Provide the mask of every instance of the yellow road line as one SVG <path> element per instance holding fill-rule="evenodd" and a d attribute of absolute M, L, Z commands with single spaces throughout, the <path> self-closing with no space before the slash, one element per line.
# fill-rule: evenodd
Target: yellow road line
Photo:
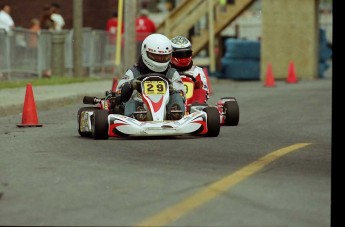
<path fill-rule="evenodd" d="M 233 186 L 239 183 L 247 178 L 257 172 L 265 166 L 277 159 L 289 153 L 297 150 L 306 146 L 310 145 L 312 143 L 298 143 L 272 152 L 266 155 L 246 166 L 242 168 L 234 173 L 219 180 L 212 184 L 208 187 L 172 206 L 155 215 L 150 217 L 142 222 L 134 226 L 163 226 L 168 224 L 176 220 L 185 215 L 192 210 L 200 206 L 214 198 L 227 190 Z"/>

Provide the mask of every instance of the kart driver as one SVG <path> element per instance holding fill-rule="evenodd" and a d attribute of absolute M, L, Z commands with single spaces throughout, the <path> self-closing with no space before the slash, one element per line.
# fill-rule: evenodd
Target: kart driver
<path fill-rule="evenodd" d="M 170 66 L 170 64 L 172 49 L 171 41 L 164 35 L 155 33 L 150 35 L 144 39 L 141 48 L 141 56 L 139 56 L 137 63 L 127 70 L 124 75 L 119 81 L 115 93 L 121 97 L 121 100 L 124 104 L 124 115 L 133 117 L 133 113 L 137 111 L 143 111 L 144 109 L 141 94 L 136 90 L 141 86 L 140 81 L 135 79 L 141 76 L 150 73 L 159 73 L 164 75 L 169 78 L 172 83 L 172 89 L 167 107 L 167 119 L 172 120 L 178 120 L 183 117 L 185 110 L 184 101 L 185 103 L 185 88 L 178 72 Z M 174 110 L 172 114 L 171 110 Z"/>
<path fill-rule="evenodd" d="M 207 85 L 207 79 L 201 67 L 193 65 L 192 56 L 192 46 L 190 41 L 186 37 L 182 36 L 177 36 L 171 39 L 173 51 L 171 61 L 171 66 L 178 71 L 180 75 L 188 75 L 193 76 L 196 80 L 194 87 L 194 92 L 193 97 L 193 101 L 201 104 L 206 103 L 209 98 L 209 89 Z M 204 91 L 200 92 L 202 88 Z"/>

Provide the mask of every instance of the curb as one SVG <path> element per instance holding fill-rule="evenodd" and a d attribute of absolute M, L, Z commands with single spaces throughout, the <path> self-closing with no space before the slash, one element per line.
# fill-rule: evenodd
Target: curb
<path fill-rule="evenodd" d="M 82 100 L 85 95 L 77 95 L 73 96 L 60 98 L 52 98 L 48 100 L 40 101 L 36 101 L 36 107 L 38 112 L 40 111 L 44 111 L 69 105 L 78 103 L 79 101 L 81 105 L 83 105 Z M 21 115 L 23 110 L 23 107 L 24 103 L 22 104 L 15 104 L 4 106 L 0 106 L 0 117 L 3 117 L 11 115 L 17 115 L 15 114 Z M 100 97 L 105 94 L 101 93 L 96 93 L 98 94 L 86 94 L 92 96 Z"/>

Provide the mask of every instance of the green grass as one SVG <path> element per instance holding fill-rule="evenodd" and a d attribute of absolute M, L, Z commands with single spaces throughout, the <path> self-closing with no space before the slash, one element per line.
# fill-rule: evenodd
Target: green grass
<path fill-rule="evenodd" d="M 42 86 L 57 85 L 66 84 L 77 83 L 93 81 L 98 81 L 103 80 L 105 79 L 97 78 L 89 78 L 75 77 L 77 78 L 71 77 L 52 77 L 50 78 L 40 78 L 23 80 L 11 81 L 0 81 L 0 89 L 16 88 L 20 87 L 24 87 L 29 83 L 30 83 L 34 86 Z"/>

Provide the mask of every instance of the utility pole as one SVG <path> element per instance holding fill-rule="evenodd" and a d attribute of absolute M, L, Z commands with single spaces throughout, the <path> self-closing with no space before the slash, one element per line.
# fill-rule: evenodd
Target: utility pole
<path fill-rule="evenodd" d="M 125 25 L 124 32 L 125 45 L 124 50 L 124 62 L 123 66 L 122 71 L 123 72 L 137 61 L 136 57 L 137 55 L 136 29 L 135 24 L 136 26 L 137 6 L 137 0 L 127 0 L 123 2 L 125 2 L 124 9 L 125 10 L 124 17 L 125 15 L 124 22 Z"/>
<path fill-rule="evenodd" d="M 208 45 L 210 64 L 210 70 L 211 72 L 215 72 L 215 63 L 214 44 L 214 17 L 213 4 L 213 0 L 208 0 L 208 24 L 209 28 L 208 29 L 209 41 Z"/>
<path fill-rule="evenodd" d="M 73 62 L 74 68 L 73 66 L 74 74 L 73 72 L 74 77 L 79 77 L 86 76 L 88 75 L 83 73 L 82 57 L 83 55 L 82 51 L 83 41 L 82 33 L 83 15 L 83 9 L 82 11 L 83 6 L 82 4 L 83 0 L 73 0 Z"/>

